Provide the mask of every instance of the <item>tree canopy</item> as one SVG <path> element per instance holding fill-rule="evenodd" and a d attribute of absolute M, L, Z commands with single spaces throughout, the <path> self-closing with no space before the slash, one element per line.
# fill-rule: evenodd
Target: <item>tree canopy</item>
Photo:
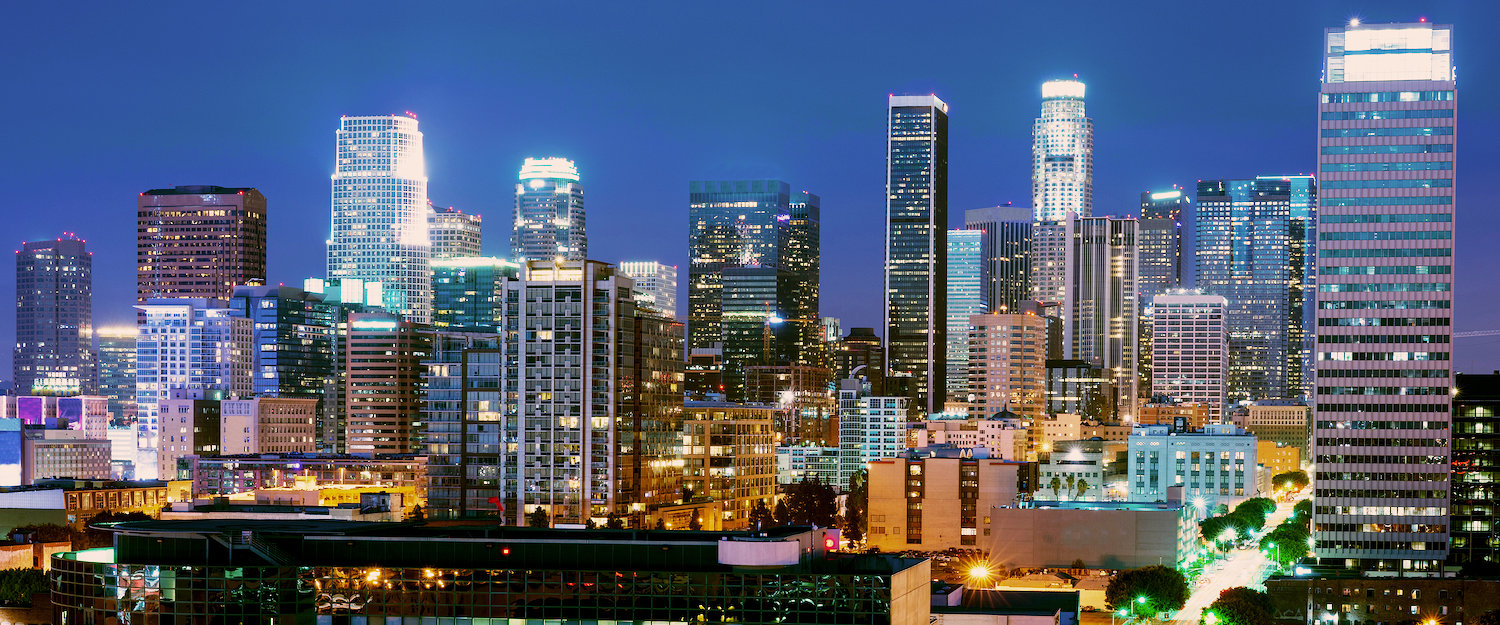
<path fill-rule="evenodd" d="M 1111 579 L 1106 589 L 1106 601 L 1113 608 L 1130 609 L 1134 615 L 1151 618 L 1160 613 L 1180 610 L 1185 604 L 1189 596 L 1189 585 L 1183 574 L 1174 568 L 1157 565 L 1122 571 Z"/>
<path fill-rule="evenodd" d="M 1204 615 L 1204 622 L 1226 625 L 1272 625 L 1273 604 L 1267 593 L 1243 587 L 1234 587 L 1223 590 L 1220 595 L 1208 608 Z"/>
<path fill-rule="evenodd" d="M 1290 487 L 1294 489 L 1299 490 L 1308 486 L 1311 482 L 1308 474 L 1304 471 L 1297 470 L 1281 473 L 1273 476 L 1272 481 L 1274 486 L 1280 488 Z"/>
<path fill-rule="evenodd" d="M 27 607 L 31 606 L 32 595 L 48 593 L 50 589 L 46 573 L 39 569 L 23 568 L 0 570 L 0 605 L 8 606 Z"/>
<path fill-rule="evenodd" d="M 836 493 L 832 487 L 814 477 L 791 484 L 782 503 L 785 503 L 791 525 L 815 525 L 821 527 L 833 527 L 837 510 Z"/>

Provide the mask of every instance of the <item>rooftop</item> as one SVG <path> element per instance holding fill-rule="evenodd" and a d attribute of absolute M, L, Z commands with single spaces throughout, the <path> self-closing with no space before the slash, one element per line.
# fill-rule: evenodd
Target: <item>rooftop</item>
<path fill-rule="evenodd" d="M 223 187 L 212 185 L 182 185 L 171 188 L 153 189 L 146 191 L 143 195 L 194 195 L 217 194 L 235 194 L 248 191 L 254 192 L 254 188 L 246 187 L 242 188 L 236 187 Z"/>

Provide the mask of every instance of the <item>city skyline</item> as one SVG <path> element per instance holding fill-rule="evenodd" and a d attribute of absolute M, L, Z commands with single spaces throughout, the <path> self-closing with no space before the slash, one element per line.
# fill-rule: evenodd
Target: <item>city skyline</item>
<path fill-rule="evenodd" d="M 1245 96 L 1249 103 L 1156 103 L 1161 113 L 1129 100 L 1142 94 L 1130 82 L 1191 67 L 1154 43 L 1146 43 L 1130 68 L 1112 65 L 1100 44 L 975 80 L 973 72 L 899 62 L 822 92 L 808 118 L 829 128 L 800 136 L 801 125 L 766 132 L 784 117 L 756 117 L 725 137 L 701 131 L 731 125 L 756 106 L 732 101 L 739 90 L 710 81 L 711 105 L 689 120 L 648 117 L 633 130 L 599 134 L 591 121 L 580 129 L 525 129 L 521 138 L 490 145 L 486 140 L 532 124 L 504 124 L 436 96 L 463 96 L 469 77 L 427 94 L 431 81 L 404 70 L 396 77 L 320 78 L 314 99 L 266 112 L 204 98 L 162 104 L 159 116 L 113 138 L 88 135 L 91 121 L 79 120 L 78 135 L 60 133 L 57 119 L 18 102 L 4 105 L 56 134 L 55 143 L 33 141 L 32 129 L 16 130 L 16 143 L 38 146 L 31 159 L 14 156 L 12 175 L 56 184 L 63 175 L 86 191 L 36 211 L 19 211 L 14 245 L 77 230 L 101 261 L 95 273 L 95 325 L 117 325 L 130 319 L 128 231 L 130 194 L 180 183 L 253 187 L 266 194 L 270 225 L 269 284 L 299 284 L 304 277 L 321 275 L 327 204 L 328 135 L 338 115 L 380 115 L 410 110 L 423 116 L 433 196 L 479 214 L 505 215 L 507 169 L 524 156 L 565 153 L 588 169 L 597 231 L 628 235 L 597 240 L 592 257 L 607 262 L 643 257 L 683 267 L 683 183 L 691 179 L 774 177 L 795 180 L 823 196 L 828 222 L 825 257 L 825 315 L 841 317 L 844 327 L 880 327 L 879 221 L 866 219 L 880 203 L 881 93 L 936 92 L 953 106 L 949 227 L 960 226 L 962 210 L 1012 201 L 1025 204 L 1029 185 L 1029 136 L 1043 80 L 1077 74 L 1089 87 L 1089 116 L 1096 120 L 1096 214 L 1133 214 L 1138 191 L 1218 177 L 1250 177 L 1263 171 L 1311 173 L 1316 119 L 1311 94 L 1318 88 L 1313 64 L 1322 28 L 1356 15 L 1370 22 L 1414 21 L 1420 12 L 1394 4 L 1289 11 L 1298 28 L 1274 35 L 1297 41 L 1268 52 L 1265 59 L 1236 58 L 1231 52 L 1250 43 L 1266 46 L 1276 40 L 1269 34 L 1238 34 L 1221 42 L 1194 39 L 1213 64 L 1274 69 L 1305 80 L 1289 80 L 1288 89 Z M 1482 282 L 1458 279 L 1457 331 L 1500 328 L 1500 316 Z M 1457 262 L 1460 272 L 1491 262 L 1487 245 L 1465 245 L 1463 238 L 1489 230 L 1488 197 L 1466 194 Z M 1131 140 L 1182 138 L 1208 125 L 1224 145 L 1249 146 L 1244 150 L 1163 150 L 1159 164 L 1138 163 Z M 1465 122 L 1465 155 L 1459 173 L 1485 170 L 1495 126 L 1478 108 Z M 154 133 L 156 141 L 130 162 L 101 167 L 83 156 L 56 153 L 85 138 L 115 155 L 141 141 L 141 132 Z M 635 132 L 673 131 L 660 149 L 678 151 L 668 160 L 644 165 L 611 150 L 631 150 Z M 1494 367 L 1481 353 L 1496 339 L 1468 339 L 1458 344 L 1456 369 L 1478 371 Z M 287 116 L 272 140 L 202 130 L 203 115 L 248 132 L 263 132 L 269 116 Z M 463 50 L 445 47 L 412 62 L 462 73 Z M 1426 16 L 1442 23 L 1483 22 L 1485 17 L 1474 7 L 1445 7 Z M 1487 101 L 1486 68 L 1476 63 L 1465 77 L 1470 102 Z M 628 86 L 608 80 L 582 91 L 650 88 L 662 79 L 650 71 Z M 492 222 L 484 251 L 493 254 L 507 247 L 503 219 Z M 1077 24 L 1078 37 L 1101 34 L 1106 12 Z M 78 26 L 80 36 L 110 21 L 103 11 Z M 950 58 L 1001 62 L 975 49 L 961 49 Z M 57 68 L 78 61 L 44 55 L 43 67 Z M 1456 58 L 1479 57 L 1458 38 Z M 837 168 L 818 163 L 836 154 L 850 154 Z M 1192 8 L 1162 20 L 1191 19 L 1204 11 Z M 28 68 L 22 86 L 47 79 Z M 3 318 L 0 327 L 10 333 L 14 318 Z M 650 184 L 647 194 L 625 182 Z M 239 62 L 212 54 L 208 62 Z M 265 107 L 266 95 L 246 98 Z M 640 113 L 640 105 L 627 105 L 625 113 Z M 991 19 L 990 28 L 1009 28 Z M 303 52 L 331 55 L 330 49 Z"/>

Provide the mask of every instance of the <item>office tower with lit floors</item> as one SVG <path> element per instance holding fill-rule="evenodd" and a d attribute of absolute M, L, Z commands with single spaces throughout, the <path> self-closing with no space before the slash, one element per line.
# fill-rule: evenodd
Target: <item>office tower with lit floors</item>
<path fill-rule="evenodd" d="M 433 261 L 449 258 L 477 257 L 481 255 L 482 229 L 482 217 L 477 214 L 468 214 L 453 207 L 436 207 L 429 200 L 428 213 L 428 230 L 431 246 L 430 257 Z"/>
<path fill-rule="evenodd" d="M 132 326 L 98 328 L 95 332 L 98 342 L 99 394 L 109 398 L 108 410 L 116 419 L 129 420 L 136 416 L 135 386 L 136 382 L 136 338 L 137 328 Z"/>
<path fill-rule="evenodd" d="M 921 414 L 935 414 L 944 408 L 946 361 L 946 237 L 948 226 L 948 105 L 934 95 L 891 95 L 888 104 L 887 197 L 885 255 L 885 326 L 886 365 L 893 374 L 909 376 L 913 382 L 914 410 Z"/>
<path fill-rule="evenodd" d="M 582 260 L 587 258 L 586 216 L 584 206 L 584 191 L 579 172 L 573 160 L 559 158 L 526 158 L 520 171 L 515 193 L 515 202 L 510 240 L 511 260 L 523 263 L 529 260 Z"/>
<path fill-rule="evenodd" d="M 1149 304 L 1154 296 L 1172 289 L 1190 287 L 1183 274 L 1185 254 L 1183 232 L 1184 219 L 1191 214 L 1191 203 L 1189 195 L 1176 187 L 1168 190 L 1142 193 L 1138 235 L 1140 248 L 1138 288 L 1142 304 Z"/>
<path fill-rule="evenodd" d="M 971 317 L 987 312 L 988 306 L 983 297 L 982 246 L 983 230 L 949 230 L 947 237 L 947 301 L 946 394 L 949 401 L 964 402 L 969 394 L 970 347 L 969 334 Z"/>
<path fill-rule="evenodd" d="M 669 318 L 675 319 L 677 314 L 678 268 L 674 265 L 668 265 L 655 261 L 625 261 L 618 264 L 620 273 L 630 277 L 635 283 L 634 290 L 637 306 L 654 310 Z"/>
<path fill-rule="evenodd" d="M 92 323 L 92 254 L 85 249 L 85 242 L 70 235 L 66 238 L 24 243 L 16 253 L 16 329 L 13 362 L 14 388 L 18 394 L 72 395 L 81 394 L 92 395 L 98 392 L 98 369 L 93 345 L 94 331 Z"/>
<path fill-rule="evenodd" d="M 1313 522 L 1314 551 L 1322 564 L 1381 571 L 1436 571 L 1449 552 L 1449 502 L 1455 194 L 1456 92 L 1451 26 L 1424 22 L 1350 25 L 1326 30 L 1324 71 L 1319 107 L 1319 168 L 1317 334 L 1313 451 L 1315 495 Z"/>
<path fill-rule="evenodd" d="M 1042 114 L 1034 121 L 1032 195 L 1035 221 L 1056 221 L 1064 219 L 1071 213 L 1079 217 L 1092 217 L 1093 197 L 1093 123 L 1085 114 L 1085 84 L 1075 79 L 1047 81 L 1042 87 Z"/>
<path fill-rule="evenodd" d="M 137 221 L 137 304 L 152 298 L 200 298 L 227 299 L 235 285 L 265 284 L 267 273 L 267 199 L 255 188 L 233 188 L 205 185 L 191 185 L 149 190 L 138 196 Z"/>
<path fill-rule="evenodd" d="M 1153 327 L 1153 362 L 1151 387 L 1154 396 L 1166 396 L 1179 403 L 1193 403 L 1207 406 L 1209 422 L 1219 423 L 1224 412 L 1228 349 L 1226 324 L 1227 300 L 1221 295 L 1208 295 L 1194 291 L 1177 290 L 1154 296 L 1151 304 Z"/>
<path fill-rule="evenodd" d="M 382 307 L 415 323 L 429 323 L 431 314 L 430 291 L 430 261 L 431 245 L 428 232 L 427 181 L 422 136 L 414 114 L 401 115 L 342 117 L 336 135 L 336 168 L 332 178 L 332 231 L 327 247 L 329 279 L 356 279 L 383 284 Z"/>
<path fill-rule="evenodd" d="M 981 231 L 981 294 L 988 310 L 1000 312 L 1014 312 L 1019 310 L 1020 302 L 1031 300 L 1031 262 L 1032 212 L 1031 208 L 1006 206 L 965 210 L 964 229 Z"/>
<path fill-rule="evenodd" d="M 776 180 L 725 180 L 721 181 L 692 181 L 689 185 L 689 226 L 688 347 L 692 350 L 712 349 L 722 341 L 722 274 L 725 269 L 739 267 L 778 266 L 790 213 L 791 190 L 789 184 Z"/>

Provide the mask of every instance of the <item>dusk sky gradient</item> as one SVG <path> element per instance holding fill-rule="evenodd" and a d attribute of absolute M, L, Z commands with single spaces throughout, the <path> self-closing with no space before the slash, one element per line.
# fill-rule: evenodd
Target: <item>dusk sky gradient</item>
<path fill-rule="evenodd" d="M 1095 214 L 1135 215 L 1140 191 L 1214 178 L 1313 172 L 1323 29 L 1358 17 L 1367 22 L 1430 21 L 1454 25 L 1459 89 L 1456 330 L 1500 329 L 1500 297 L 1494 272 L 1499 265 L 1500 47 L 1492 33 L 1500 8 L 1493 2 L 1303 1 L 1244 3 L 1186 2 L 967 2 L 945 5 L 903 2 L 161 3 L 11 3 L 0 50 L 8 61 L 2 128 L 3 233 L 14 245 L 76 231 L 94 254 L 95 326 L 133 324 L 136 197 L 145 189 L 194 184 L 257 187 L 269 200 L 269 282 L 293 285 L 324 273 L 338 116 L 415 112 L 424 135 L 431 199 L 484 216 L 484 252 L 504 257 L 517 170 L 528 155 L 575 158 L 585 184 L 591 259 L 658 260 L 680 266 L 680 311 L 686 311 L 688 181 L 696 179 L 779 178 L 822 197 L 822 310 L 848 327 L 881 324 L 885 106 L 888 93 L 935 93 L 950 104 L 950 218 L 958 227 L 965 209 L 1030 200 L 1031 129 L 1044 79 L 1077 75 L 1088 84 L 1087 109 L 1095 124 Z M 1458 340 L 1455 365 L 1465 373 L 1500 369 L 1500 337 Z M 0 295 L 15 297 L 14 255 L 0 267 Z M 3 306 L 0 339 L 14 344 L 14 306 Z M 0 377 L 11 377 L 7 354 Z"/>

